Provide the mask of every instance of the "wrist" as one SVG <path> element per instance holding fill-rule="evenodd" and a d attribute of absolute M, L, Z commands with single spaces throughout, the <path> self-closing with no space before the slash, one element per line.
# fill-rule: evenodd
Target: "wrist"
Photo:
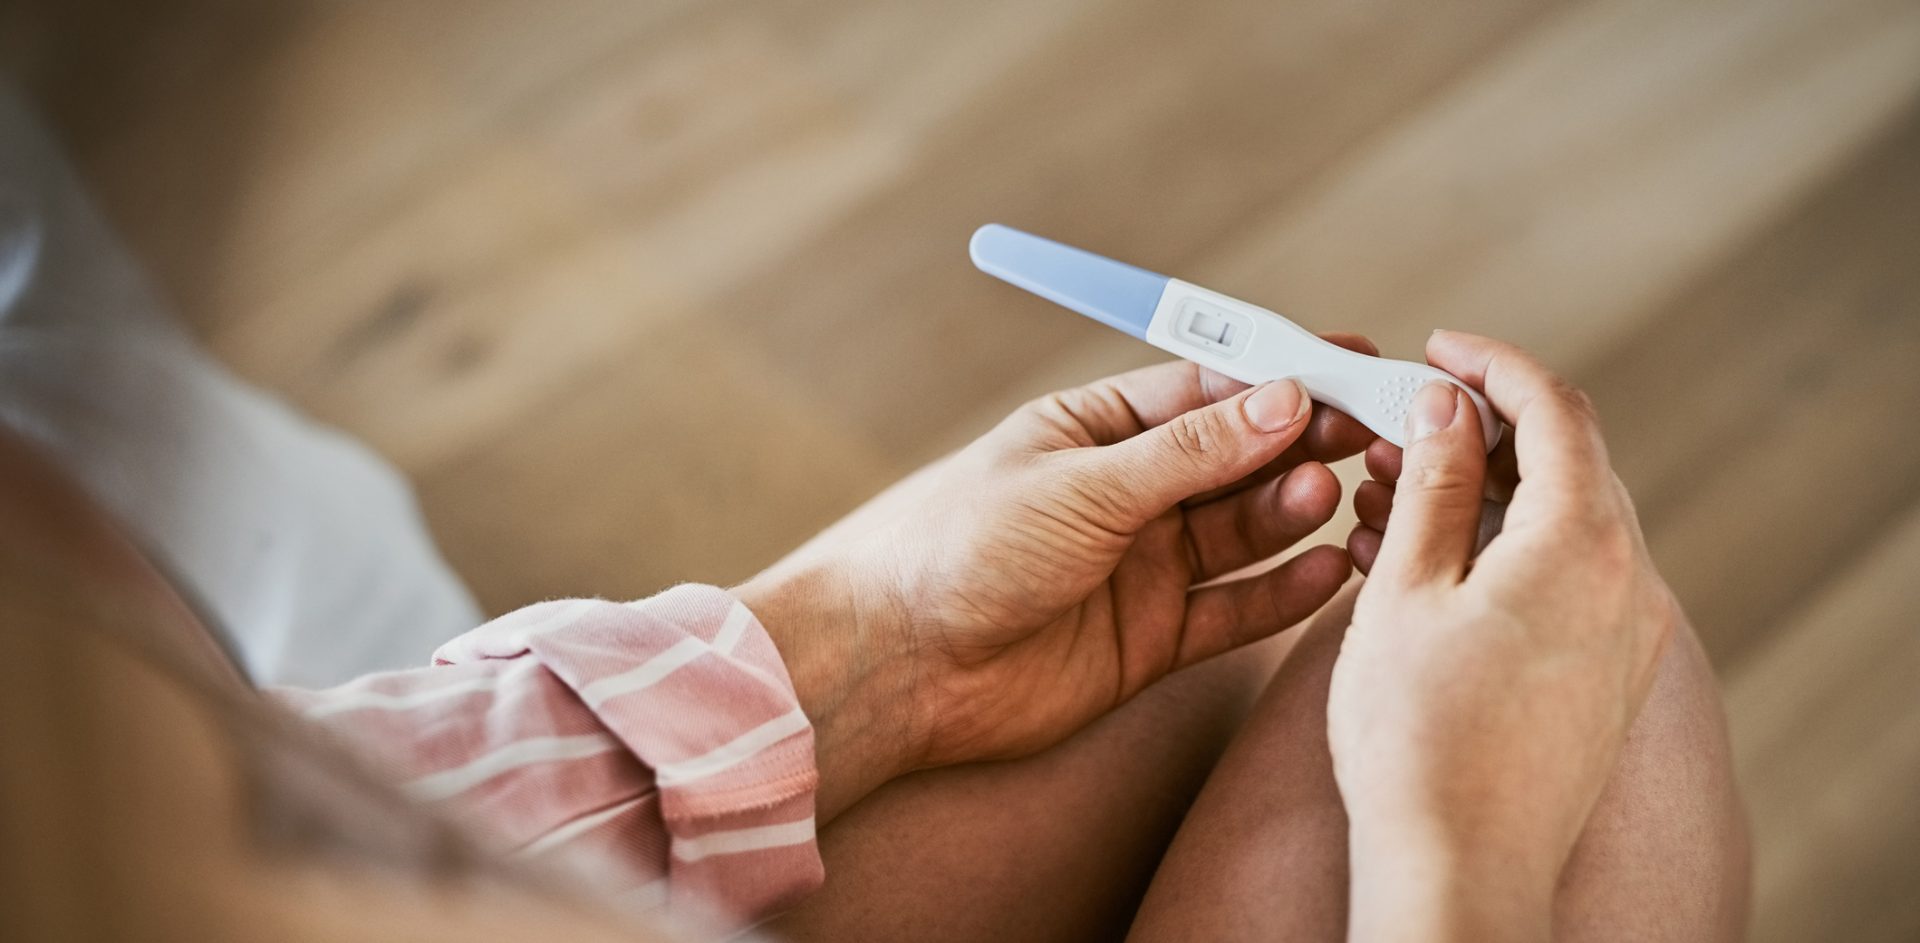
<path fill-rule="evenodd" d="M 1350 940 L 1414 940 L 1535 941 L 1550 939 L 1553 894 L 1560 866 L 1501 849 L 1498 842 L 1473 840 L 1435 820 L 1354 821 L 1350 827 Z"/>
<path fill-rule="evenodd" d="M 800 705 L 812 724 L 820 783 L 815 816 L 823 824 L 889 780 L 913 769 L 918 763 L 910 711 L 913 676 L 904 641 L 906 634 L 900 620 L 878 613 L 847 573 L 832 566 L 779 566 L 731 590 L 757 618 L 782 656 Z"/>

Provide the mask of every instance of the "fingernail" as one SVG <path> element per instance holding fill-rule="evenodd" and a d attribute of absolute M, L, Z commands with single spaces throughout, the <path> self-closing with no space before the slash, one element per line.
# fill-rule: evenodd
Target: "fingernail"
<path fill-rule="evenodd" d="M 1302 420 L 1308 412 L 1309 401 L 1304 389 L 1297 380 L 1286 379 L 1266 384 L 1258 388 L 1245 400 L 1243 408 L 1248 421 L 1256 428 L 1264 432 L 1279 432 Z"/>
<path fill-rule="evenodd" d="M 1458 397 L 1453 386 L 1445 382 L 1435 381 L 1427 384 L 1420 390 L 1413 401 L 1408 422 L 1409 442 L 1416 442 L 1446 427 L 1453 421 L 1457 408 Z"/>

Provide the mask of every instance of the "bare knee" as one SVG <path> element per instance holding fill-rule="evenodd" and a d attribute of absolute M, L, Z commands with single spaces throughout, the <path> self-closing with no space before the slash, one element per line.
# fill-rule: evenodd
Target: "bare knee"
<path fill-rule="evenodd" d="M 1326 736 L 1327 686 L 1352 609 L 1353 586 L 1318 614 L 1290 653 L 1206 785 L 1155 876 L 1128 940 L 1193 939 L 1338 938 L 1344 933 L 1347 872 L 1347 821 L 1332 771 Z"/>
<path fill-rule="evenodd" d="M 833 822 L 821 835 L 827 886 L 771 928 L 783 939 L 1116 939 L 1131 918 L 1166 844 L 1291 640 L 1281 639 L 1242 650 L 1172 676 L 1062 744 L 1024 760 L 930 770 L 889 784 Z"/>
<path fill-rule="evenodd" d="M 1203 793 L 1152 888 L 1135 938 L 1185 937 L 1198 926 L 1214 939 L 1261 936 L 1280 930 L 1301 938 L 1336 938 L 1344 932 L 1347 882 L 1346 823 L 1325 740 L 1327 683 L 1350 615 L 1351 587 L 1301 639 Z M 1686 632 L 1663 657 L 1658 678 L 1610 780 L 1564 872 L 1555 904 L 1556 939 L 1738 939 L 1744 921 L 1748 872 L 1745 824 L 1733 782 L 1724 718 L 1713 676 L 1696 639 Z"/>
<path fill-rule="evenodd" d="M 1703 650 L 1690 630 L 1677 636 L 1663 657 L 1656 682 L 1622 752 L 1621 758 L 1562 876 L 1555 914 L 1556 937 L 1571 939 L 1739 939 L 1745 924 L 1749 870 L 1746 824 L 1732 774 L 1731 753 L 1719 694 Z"/>

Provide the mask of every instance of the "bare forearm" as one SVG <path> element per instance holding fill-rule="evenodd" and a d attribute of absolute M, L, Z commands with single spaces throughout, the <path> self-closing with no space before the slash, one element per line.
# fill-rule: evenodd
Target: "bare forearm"
<path fill-rule="evenodd" d="M 881 619 L 855 603 L 861 594 L 845 574 L 818 567 L 794 567 L 773 570 L 732 590 L 757 617 L 778 646 L 802 706 L 814 728 L 816 757 L 820 778 L 816 802 L 816 820 L 821 826 L 891 779 L 911 770 L 915 766 L 908 706 L 913 678 L 895 655 L 893 620 Z"/>

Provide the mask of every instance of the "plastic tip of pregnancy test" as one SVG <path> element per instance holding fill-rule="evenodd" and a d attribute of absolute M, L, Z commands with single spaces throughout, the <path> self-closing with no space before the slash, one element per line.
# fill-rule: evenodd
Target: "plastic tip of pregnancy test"
<path fill-rule="evenodd" d="M 975 231 L 969 243 L 970 258 L 980 270 L 1142 340 L 1169 280 L 1165 276 L 999 224 L 988 224 Z"/>

